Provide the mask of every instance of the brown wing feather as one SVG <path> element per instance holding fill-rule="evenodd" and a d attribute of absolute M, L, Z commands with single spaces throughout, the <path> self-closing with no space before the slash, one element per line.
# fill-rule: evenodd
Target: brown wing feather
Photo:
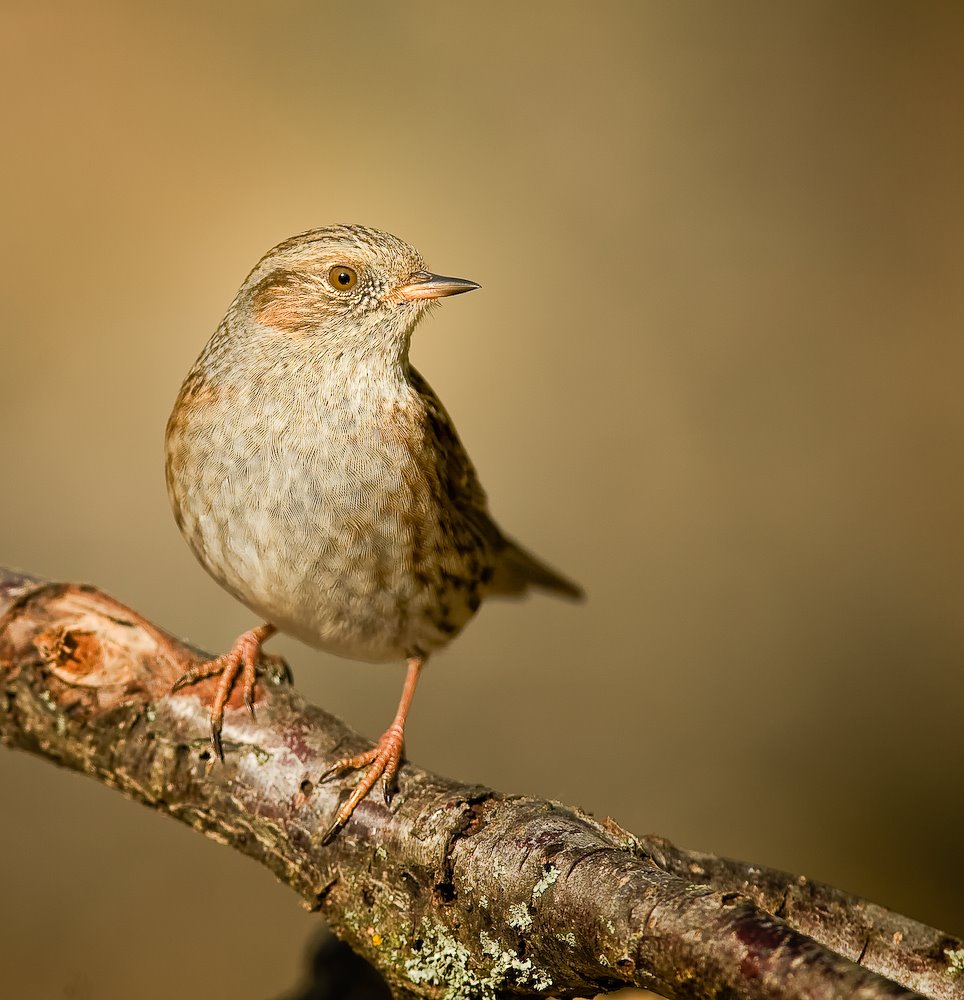
<path fill-rule="evenodd" d="M 416 369 L 410 369 L 411 382 L 418 392 L 425 408 L 427 429 L 433 438 L 437 453 L 440 484 L 449 498 L 490 548 L 495 558 L 495 573 L 489 588 L 491 595 L 520 596 L 532 586 L 578 600 L 584 597 L 582 589 L 543 563 L 504 535 L 489 514 L 486 494 L 445 408 L 428 383 Z"/>
<path fill-rule="evenodd" d="M 425 409 L 426 429 L 433 439 L 438 458 L 438 471 L 441 483 L 450 499 L 460 507 L 487 513 L 487 499 L 474 468 L 459 438 L 452 421 L 443 405 L 428 383 L 418 371 L 412 368 L 410 372 L 410 381 L 422 400 Z"/>

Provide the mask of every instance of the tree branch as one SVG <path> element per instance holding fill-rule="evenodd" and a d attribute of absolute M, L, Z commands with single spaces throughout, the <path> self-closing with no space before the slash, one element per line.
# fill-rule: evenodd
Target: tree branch
<path fill-rule="evenodd" d="M 259 685 L 255 720 L 235 700 L 225 718 L 225 766 L 211 760 L 206 707 L 213 693 L 213 680 L 171 695 L 173 680 L 204 656 L 92 587 L 49 583 L 0 569 L 0 741 L 86 773 L 260 861 L 324 915 L 333 930 L 381 971 L 397 996 L 444 997 L 584 996 L 628 985 L 649 988 L 668 997 L 821 998 L 964 998 L 964 952 L 961 941 L 829 887 L 767 869 L 677 849 L 658 837 L 635 838 L 608 819 L 602 822 L 559 804 L 463 785 L 405 764 L 391 808 L 374 795 L 360 805 L 349 824 L 328 848 L 319 843 L 346 783 L 316 781 L 335 757 L 366 748 L 364 739 L 296 694 L 282 671 L 270 672 Z"/>

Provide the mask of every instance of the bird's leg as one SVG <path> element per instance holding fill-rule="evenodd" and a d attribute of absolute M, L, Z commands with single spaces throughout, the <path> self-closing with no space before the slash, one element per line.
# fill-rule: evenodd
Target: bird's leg
<path fill-rule="evenodd" d="M 240 672 L 243 702 L 254 716 L 253 699 L 258 658 L 263 656 L 261 646 L 277 631 L 274 625 L 266 624 L 247 631 L 239 636 L 229 652 L 212 660 L 201 663 L 187 671 L 177 679 L 171 690 L 175 691 L 209 677 L 220 675 L 216 693 L 211 705 L 210 714 L 212 746 L 219 759 L 223 762 L 224 758 L 221 736 L 225 706 Z"/>
<path fill-rule="evenodd" d="M 407 674 L 395 718 L 375 747 L 358 755 L 341 758 L 325 771 L 320 780 L 324 780 L 333 775 L 365 768 L 365 773 L 348 798 L 339 809 L 334 821 L 322 840 L 323 845 L 329 844 L 350 818 L 355 808 L 381 778 L 383 791 L 386 802 L 390 801 L 392 783 L 400 765 L 404 743 L 404 726 L 420 673 L 425 661 L 423 656 L 414 656 L 407 659 Z"/>

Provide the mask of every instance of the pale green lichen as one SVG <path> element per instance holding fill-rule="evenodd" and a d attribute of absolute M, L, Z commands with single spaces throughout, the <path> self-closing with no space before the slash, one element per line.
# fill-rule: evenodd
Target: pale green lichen
<path fill-rule="evenodd" d="M 536 991 L 546 991 L 552 984 L 552 979 L 548 972 L 534 965 L 531 959 L 521 959 L 513 952 L 503 948 L 484 931 L 479 935 L 483 953 L 494 960 L 489 975 L 485 982 L 495 990 L 503 986 L 511 976 L 512 980 L 519 985 L 530 984 Z"/>
<path fill-rule="evenodd" d="M 405 921 L 399 921 L 395 930 L 381 929 L 382 914 L 371 910 L 365 913 L 349 910 L 344 913 L 344 924 L 361 939 L 368 938 L 375 947 L 385 956 L 387 965 L 394 968 L 402 964 L 402 956 L 411 953 L 410 942 L 413 936 L 411 925 Z"/>
<path fill-rule="evenodd" d="M 532 926 L 532 917 L 526 905 L 521 903 L 517 903 L 510 906 L 509 910 L 508 925 L 513 928 L 523 932 L 527 931 Z"/>
<path fill-rule="evenodd" d="M 409 980 L 416 985 L 426 984 L 444 987 L 443 1000 L 494 1000 L 507 984 L 528 985 L 534 990 L 544 992 L 552 986 L 552 980 L 545 970 L 535 967 L 530 959 L 520 959 L 514 952 L 504 949 L 484 931 L 480 935 L 481 952 L 491 963 L 483 972 L 473 970 L 471 956 L 466 948 L 440 927 L 424 923 L 420 927 L 421 949 L 402 963 L 404 971 Z"/>
<path fill-rule="evenodd" d="M 559 871 L 555 866 L 550 864 L 542 877 L 536 884 L 533 889 L 533 897 L 537 899 L 546 892 L 549 887 L 555 883 L 559 875 Z"/>
<path fill-rule="evenodd" d="M 438 927 L 422 926 L 422 949 L 417 953 L 404 961 L 403 968 L 408 979 L 416 985 L 427 984 L 447 987 L 444 996 L 447 1000 L 468 1000 L 475 997 L 491 1000 L 495 997 L 494 987 L 472 970 L 470 963 L 471 957 L 466 948 Z"/>
<path fill-rule="evenodd" d="M 48 689 L 43 689 L 37 694 L 44 706 L 54 717 L 54 726 L 58 735 L 64 735 L 67 729 L 67 724 L 65 719 L 56 700 Z"/>
<path fill-rule="evenodd" d="M 498 943 L 485 931 L 480 932 L 480 941 L 483 954 L 490 957 L 496 957 L 501 952 Z"/>
<path fill-rule="evenodd" d="M 378 845 L 375 850 L 376 857 L 382 861 L 387 861 L 389 855 L 383 845 Z"/>
<path fill-rule="evenodd" d="M 470 956 L 467 949 L 452 937 L 436 929 L 427 933 L 422 940 L 422 950 L 405 960 L 404 967 L 406 976 L 417 986 L 423 983 L 447 987 L 444 996 L 448 998 L 479 996 L 484 995 L 482 981 L 469 965 Z"/>
<path fill-rule="evenodd" d="M 948 974 L 953 977 L 958 975 L 964 973 L 964 949 L 955 949 L 957 950 L 946 949 L 944 952 L 948 966 Z"/>
<path fill-rule="evenodd" d="M 577 944 L 577 940 L 574 932 L 570 931 L 564 934 L 556 932 L 555 939 L 574 948 Z"/>

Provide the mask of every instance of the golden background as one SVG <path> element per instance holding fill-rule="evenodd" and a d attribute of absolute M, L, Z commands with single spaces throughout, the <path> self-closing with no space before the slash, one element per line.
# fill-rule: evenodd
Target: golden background
<path fill-rule="evenodd" d="M 964 8 L 954 3 L 765 3 L 451 4 L 9 4 L 2 11 L 3 158 L 0 560 L 56 579 L 93 581 L 174 632 L 218 651 L 255 620 L 197 566 L 169 514 L 162 473 L 162 430 L 180 382 L 250 267 L 276 241 L 336 220 L 360 222 L 393 231 L 419 248 L 434 269 L 479 280 L 484 291 L 447 303 L 418 330 L 412 356 L 451 410 L 505 529 L 587 586 L 583 608 L 538 597 L 524 605 L 494 604 L 427 672 L 410 721 L 408 755 L 420 764 L 468 780 L 577 803 L 637 831 L 827 880 L 957 934 L 964 933 L 962 834 L 964 371 Z M 90 998 L 277 997 L 295 987 L 320 924 L 285 887 L 243 858 L 76 775 L 2 751 L 0 963 L 9 996 Z M 282 639 L 302 690 L 373 737 L 389 722 L 403 669 L 334 660 Z"/>

